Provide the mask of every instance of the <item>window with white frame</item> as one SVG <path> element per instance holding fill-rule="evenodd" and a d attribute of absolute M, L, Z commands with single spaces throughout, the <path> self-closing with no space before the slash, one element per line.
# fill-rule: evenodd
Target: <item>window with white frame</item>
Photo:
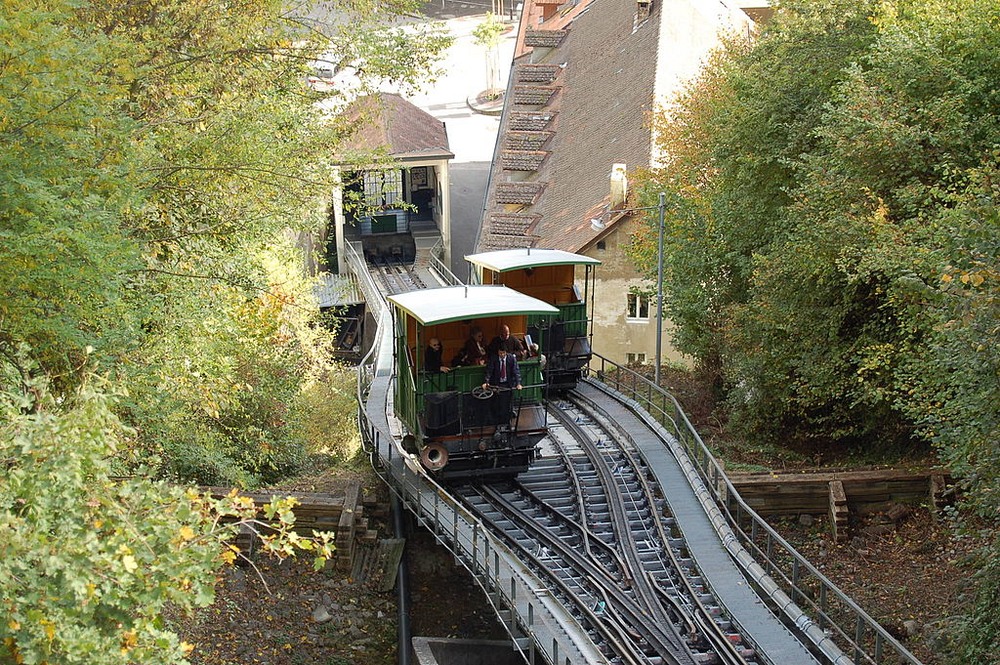
<path fill-rule="evenodd" d="M 647 294 L 631 292 L 627 294 L 627 307 L 626 318 L 632 320 L 648 320 L 650 316 L 650 302 L 652 298 Z"/>
<path fill-rule="evenodd" d="M 626 364 L 630 365 L 639 364 L 646 364 L 646 353 L 626 353 Z"/>
<path fill-rule="evenodd" d="M 402 173 L 400 169 L 387 169 L 379 171 L 368 171 L 364 173 L 364 197 L 366 205 L 377 207 L 389 208 L 398 207 L 398 202 L 403 202 Z"/>

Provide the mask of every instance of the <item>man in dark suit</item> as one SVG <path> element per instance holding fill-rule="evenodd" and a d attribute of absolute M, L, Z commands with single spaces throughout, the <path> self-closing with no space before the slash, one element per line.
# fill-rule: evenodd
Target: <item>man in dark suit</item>
<path fill-rule="evenodd" d="M 491 357 L 487 365 L 486 381 L 483 385 L 484 390 L 490 386 L 497 386 L 507 388 L 522 388 L 519 366 L 516 357 L 501 346 L 495 356 Z"/>

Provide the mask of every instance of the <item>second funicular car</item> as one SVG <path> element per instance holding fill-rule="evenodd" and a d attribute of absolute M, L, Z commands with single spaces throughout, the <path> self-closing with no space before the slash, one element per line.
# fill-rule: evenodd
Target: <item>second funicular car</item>
<path fill-rule="evenodd" d="M 481 284 L 502 284 L 555 306 L 558 310 L 557 316 L 537 315 L 530 317 L 526 329 L 529 343 L 537 344 L 539 353 L 545 358 L 544 377 L 549 386 L 558 390 L 571 389 L 575 386 L 592 355 L 591 338 L 595 269 L 601 262 L 597 259 L 556 249 L 519 248 L 467 255 L 465 259 L 471 266 L 473 280 Z M 578 282 L 584 287 L 581 293 Z"/>

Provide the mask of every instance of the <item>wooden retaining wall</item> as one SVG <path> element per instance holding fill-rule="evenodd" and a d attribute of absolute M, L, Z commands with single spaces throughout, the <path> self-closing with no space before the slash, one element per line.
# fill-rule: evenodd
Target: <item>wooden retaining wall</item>
<path fill-rule="evenodd" d="M 935 512 L 950 501 L 945 494 L 951 479 L 943 469 L 907 470 L 883 470 L 800 473 L 728 473 L 729 479 L 746 504 L 763 517 L 796 517 L 803 514 L 828 517 L 836 540 L 845 539 L 849 512 L 861 515 L 886 511 L 896 504 L 915 505 L 926 504 Z"/>
<path fill-rule="evenodd" d="M 350 570 L 354 564 L 355 550 L 358 544 L 374 544 L 377 540 L 377 532 L 369 528 L 367 515 L 387 515 L 388 507 L 362 495 L 359 482 L 351 482 L 346 487 L 342 496 L 325 493 L 282 492 L 269 491 L 259 492 L 238 492 L 242 496 L 251 497 L 257 508 L 257 519 L 265 525 L 268 521 L 262 509 L 275 497 L 293 497 L 300 503 L 292 509 L 295 516 L 294 532 L 303 536 L 311 536 L 314 531 L 336 532 L 335 542 L 336 550 L 333 562 L 339 570 Z M 250 527 L 243 527 L 236 543 L 244 553 L 252 552 L 256 535 Z M 201 491 L 210 493 L 215 499 L 226 496 L 233 490 L 229 488 L 203 487 Z"/>

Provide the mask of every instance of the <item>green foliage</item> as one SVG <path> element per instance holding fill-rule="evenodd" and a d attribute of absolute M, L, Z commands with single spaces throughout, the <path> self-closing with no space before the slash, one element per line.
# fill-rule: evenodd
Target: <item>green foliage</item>
<path fill-rule="evenodd" d="M 0 526 L 6 535 L 0 542 L 0 602 L 4 617 L 0 635 L 13 662 L 110 663 L 166 663 L 180 661 L 184 649 L 175 637 L 159 629 L 157 615 L 167 602 L 205 605 L 212 597 L 212 573 L 220 550 L 194 545 L 194 533 L 201 530 L 202 516 L 198 504 L 186 498 L 184 490 L 139 480 L 116 483 L 111 480 L 109 459 L 119 446 L 123 432 L 104 397 L 87 390 L 70 410 L 60 414 L 51 401 L 34 401 L 31 396 L 3 395 L 3 422 L 0 457 L 8 468 L 0 484 Z M 35 413 L 23 412 L 29 405 Z"/>
<path fill-rule="evenodd" d="M 495 49 L 499 44 L 500 38 L 507 29 L 502 19 L 488 11 L 484 20 L 473 29 L 472 33 L 476 44 L 484 47 L 488 49 Z"/>
<path fill-rule="evenodd" d="M 67 3 L 14 2 L 4 3 L 0 16 L 0 133 L 4 148 L 0 153 L 0 282 L 5 296 L 0 300 L 0 352 L 11 358 L 21 344 L 30 344 L 41 368 L 62 383 L 81 366 L 87 345 L 102 350 L 128 336 L 128 314 L 121 306 L 122 270 L 139 264 L 138 249 L 122 237 L 116 225 L 116 210 L 130 201 L 130 191 L 120 188 L 126 176 L 118 153 L 112 154 L 111 143 L 126 140 L 133 123 L 119 112 L 121 88 L 104 65 L 114 51 L 114 41 L 98 33 L 83 41 L 64 20 Z"/>
<path fill-rule="evenodd" d="M 167 605 L 184 610 L 212 603 L 216 569 L 237 557 L 228 542 L 240 524 L 257 524 L 254 503 L 234 494 L 218 500 L 183 487 L 137 477 L 121 480 L 113 476 L 113 460 L 127 445 L 130 433 L 112 412 L 113 400 L 86 383 L 77 396 L 57 402 L 49 396 L 44 383 L 35 381 L 29 392 L 0 394 L 0 458 L 6 469 L 0 481 L 0 578 L 0 606 L 5 620 L 0 625 L 0 658 L 18 663 L 85 663 L 91 665 L 136 663 L 180 663 L 191 648 L 162 626 L 161 615 Z M 264 512 L 277 528 L 262 539 L 266 551 L 286 557 L 299 550 L 313 552 L 321 564 L 332 552 L 330 533 L 304 540 L 293 533 L 292 499 L 275 499 Z"/>
<path fill-rule="evenodd" d="M 861 4 L 826 1 L 784 3 L 753 44 L 731 43 L 681 98 L 677 109 L 658 118 L 659 141 L 670 162 L 645 183 L 646 193 L 665 189 L 671 210 L 666 231 L 666 308 L 677 327 L 677 345 L 725 377 L 731 428 L 756 442 L 783 442 L 820 455 L 833 446 L 849 447 L 859 457 L 884 449 L 921 451 L 931 442 L 968 491 L 965 506 L 994 521 L 1000 514 L 1000 353 L 998 177 L 1000 173 L 1000 59 L 1000 7 L 990 0 L 914 0 Z M 981 662 L 989 656 L 982 638 L 996 633 L 982 608 L 970 620 L 969 652 L 963 662 Z M 994 599 L 997 550 L 986 555 L 982 590 L 986 604 Z M 651 232 L 636 234 L 635 258 L 649 271 Z"/>
<path fill-rule="evenodd" d="M 252 520 L 253 507 L 233 496 L 216 502 L 146 478 L 252 486 L 299 470 L 311 452 L 353 440 L 353 400 L 340 398 L 343 372 L 330 362 L 330 335 L 319 326 L 310 280 L 303 278 L 302 240 L 316 234 L 325 217 L 337 148 L 352 129 L 327 116 L 344 92 L 316 93 L 304 84 L 310 64 L 327 56 L 364 68 L 366 76 L 416 87 L 448 41 L 438 26 L 386 27 L 413 2 L 339 2 L 327 9 L 339 22 L 318 29 L 303 17 L 310 8 L 271 0 L 219 3 L 202 0 L 13 0 L 0 7 L 0 288 L 0 527 L 0 661 L 78 663 L 182 663 L 186 647 L 160 625 L 159 612 L 167 602 L 184 608 L 209 602 L 217 566 L 236 555 L 221 544 L 230 531 L 218 519 Z M 290 501 L 277 501 L 272 508 L 282 527 L 264 545 L 281 556 L 302 548 L 324 556 L 330 543 L 295 537 Z M 326 431 L 318 432 L 312 410 L 321 403 Z"/>
<path fill-rule="evenodd" d="M 874 447 L 910 442 L 922 418 L 914 417 L 912 380 L 941 319 L 923 306 L 935 288 L 944 266 L 960 259 L 941 246 L 946 236 L 929 224 L 939 210 L 946 210 L 996 141 L 995 60 L 985 55 L 998 40 L 991 3 L 955 0 L 945 9 L 935 3 L 909 2 L 895 6 L 833 2 L 785 4 L 752 46 L 734 42 L 681 98 L 679 109 L 659 119 L 659 137 L 671 161 L 649 184 L 647 189 L 666 189 L 671 210 L 665 246 L 668 315 L 678 326 L 678 345 L 704 362 L 721 366 L 728 385 L 733 427 L 756 438 Z M 649 234 L 644 234 L 634 254 L 649 268 Z"/>
<path fill-rule="evenodd" d="M 293 410 L 303 423 L 307 450 L 314 456 L 330 459 L 337 463 L 347 463 L 355 457 L 360 449 L 360 436 L 357 430 L 356 410 L 357 406 L 356 389 L 357 381 L 356 368 L 330 363 L 326 369 L 305 385 Z"/>
<path fill-rule="evenodd" d="M 500 92 L 499 88 L 500 82 L 500 76 L 498 62 L 498 48 L 501 36 L 507 29 L 503 21 L 496 14 L 488 12 L 484 20 L 473 29 L 473 36 L 476 44 L 482 46 L 486 49 L 487 84 L 487 93 L 493 98 L 499 97 Z"/>
<path fill-rule="evenodd" d="M 960 624 L 959 630 L 948 631 L 944 646 L 948 656 L 947 662 L 959 665 L 966 663 L 987 663 L 995 659 L 995 635 L 1000 626 L 1000 616 L 995 610 L 1000 600 L 1000 556 L 986 555 L 974 577 L 975 597 L 970 610 L 965 617 L 959 617 L 956 622 Z M 1000 541 L 994 540 L 990 547 L 992 553 L 1000 552 Z"/>
<path fill-rule="evenodd" d="M 230 6 L 200 1 L 135 2 L 57 0 L 41 9 L 34 3 L 5 4 L 0 31 L 1 132 L 6 147 L 0 163 L 0 281 L 7 296 L 0 304 L 0 379 L 13 388 L 40 374 L 51 378 L 52 389 L 70 394 L 93 366 L 111 375 L 125 396 L 117 409 L 134 431 L 124 465 L 155 456 L 160 474 L 211 482 L 253 485 L 296 471 L 306 458 L 307 416 L 300 406 L 303 387 L 319 385 L 328 368 L 329 338 L 317 332 L 310 283 L 298 276 L 303 259 L 295 239 L 316 234 L 324 219 L 333 179 L 332 161 L 338 144 L 353 128 L 334 122 L 316 102 L 345 92 L 315 93 L 304 84 L 310 63 L 325 57 L 364 68 L 363 78 L 416 86 L 449 40 L 436 25 L 392 27 L 391 13 L 411 11 L 413 3 L 346 3 L 326 10 L 336 21 L 317 27 L 279 1 L 257 0 Z"/>

